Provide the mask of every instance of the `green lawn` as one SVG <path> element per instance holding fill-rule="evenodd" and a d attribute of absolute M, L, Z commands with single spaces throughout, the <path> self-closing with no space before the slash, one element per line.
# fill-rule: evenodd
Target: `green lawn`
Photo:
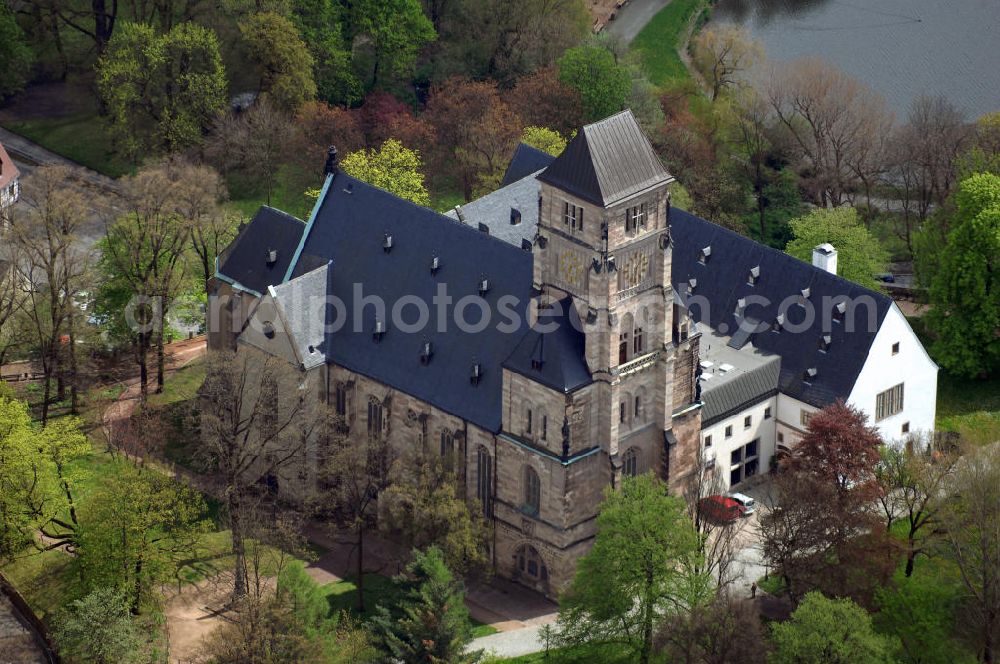
<path fill-rule="evenodd" d="M 685 47 L 688 26 L 693 17 L 704 10 L 708 4 L 706 0 L 673 0 L 666 7 L 659 11 L 634 39 L 630 48 L 639 53 L 648 78 L 656 85 L 663 86 L 669 82 L 690 79 L 690 75 L 677 50 Z"/>
<path fill-rule="evenodd" d="M 150 394 L 148 401 L 149 405 L 155 408 L 160 408 L 173 404 L 193 399 L 204 381 L 206 370 L 204 359 L 198 359 L 178 369 L 165 378 L 164 391 L 160 394 Z"/>
<path fill-rule="evenodd" d="M 938 375 L 938 385 L 936 426 L 939 431 L 951 431 L 959 433 L 964 441 L 974 444 L 989 444 L 1000 440 L 1000 375 L 987 379 L 974 380 L 954 376 L 941 369 Z M 907 320 L 926 348 L 930 348 L 932 339 L 927 329 L 924 318 L 909 317 Z"/>
<path fill-rule="evenodd" d="M 109 176 L 117 178 L 131 171 L 131 165 L 110 151 L 113 143 L 106 124 L 95 112 L 66 117 L 33 119 L 7 123 L 5 127 L 48 149 L 87 167 Z"/>

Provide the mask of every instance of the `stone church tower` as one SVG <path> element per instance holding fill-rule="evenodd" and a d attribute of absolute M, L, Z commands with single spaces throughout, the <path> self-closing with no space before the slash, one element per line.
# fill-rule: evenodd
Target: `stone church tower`
<path fill-rule="evenodd" d="M 681 494 L 697 465 L 700 418 L 695 390 L 698 340 L 687 333 L 685 312 L 678 313 L 671 284 L 671 255 L 669 186 L 672 181 L 630 111 L 582 128 L 566 149 L 540 176 L 538 235 L 534 246 L 535 330 L 549 323 L 558 330 L 530 333 L 505 365 L 503 438 L 515 440 L 529 450 L 542 449 L 557 461 L 532 465 L 531 455 L 525 455 L 525 477 L 498 478 L 497 487 L 502 494 L 504 486 L 526 486 L 519 533 L 507 532 L 516 545 L 513 575 L 528 574 L 528 562 L 521 552 L 528 543 L 546 560 L 558 587 L 567 582 L 576 558 L 588 549 L 594 532 L 594 519 L 605 486 L 619 487 L 622 477 L 652 471 Z M 533 487 L 539 483 L 543 499 L 537 512 Z M 555 502 L 547 507 L 545 494 Z"/>

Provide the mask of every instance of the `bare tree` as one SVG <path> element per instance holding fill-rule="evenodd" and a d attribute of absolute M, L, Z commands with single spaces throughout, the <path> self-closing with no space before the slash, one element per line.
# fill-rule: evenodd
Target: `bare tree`
<path fill-rule="evenodd" d="M 957 566 L 969 597 L 968 608 L 969 618 L 979 634 L 980 661 L 989 664 L 997 661 L 997 649 L 1000 644 L 1000 445 L 993 443 L 965 456 L 956 464 L 954 480 L 949 483 L 951 494 L 942 518 L 949 556 Z"/>
<path fill-rule="evenodd" d="M 703 76 L 711 89 L 711 100 L 717 99 L 724 89 L 737 87 L 748 70 L 763 59 L 763 50 L 760 44 L 751 38 L 744 29 L 735 25 L 724 24 L 716 27 L 708 27 L 700 31 L 693 42 L 693 63 L 698 72 Z"/>
<path fill-rule="evenodd" d="M 259 494 L 277 489 L 280 471 L 305 452 L 315 427 L 315 418 L 311 417 L 302 391 L 303 377 L 296 369 L 282 360 L 266 355 L 249 347 L 241 347 L 240 352 L 214 351 L 208 356 L 206 379 L 201 391 L 202 435 L 206 460 L 221 482 L 222 494 L 232 533 L 232 549 L 235 557 L 234 574 L 234 598 L 246 595 L 249 579 L 247 540 L 252 531 L 246 515 L 258 512 Z"/>
<path fill-rule="evenodd" d="M 774 67 L 766 87 L 766 94 L 782 128 L 796 148 L 816 203 L 825 206 L 840 206 L 859 180 L 852 164 L 868 173 L 877 171 L 873 158 L 878 151 L 871 148 L 878 143 L 878 132 L 885 130 L 887 113 L 884 98 L 835 67 L 817 59 L 803 59 Z"/>
<path fill-rule="evenodd" d="M 380 431 L 374 431 L 367 437 L 364 433 L 350 434 L 337 433 L 342 429 L 336 425 L 336 418 L 327 416 L 327 423 L 333 422 L 328 441 L 323 443 L 327 452 L 321 480 L 324 491 L 324 500 L 329 506 L 330 515 L 337 527 L 353 534 L 357 560 L 357 607 L 359 612 L 364 612 L 364 546 L 367 533 L 377 525 L 379 495 L 390 485 L 390 469 L 393 464 L 393 449 Z"/>
<path fill-rule="evenodd" d="M 716 590 L 724 592 L 739 578 L 734 564 L 741 537 L 747 532 L 746 522 L 741 520 L 721 522 L 713 519 L 704 513 L 702 500 L 707 497 L 724 493 L 727 489 L 713 458 L 707 461 L 703 452 L 699 457 L 694 476 L 694 481 L 689 484 L 686 500 L 690 514 L 700 538 L 700 551 L 704 567 L 698 570 L 709 574 L 716 583 Z"/>
<path fill-rule="evenodd" d="M 763 192 L 767 183 L 765 162 L 771 145 L 768 135 L 768 128 L 772 118 L 766 101 L 753 88 L 746 88 L 736 95 L 733 107 L 735 122 L 734 138 L 744 169 L 752 184 L 757 205 L 760 240 L 765 243 L 768 237 L 766 225 L 766 213 L 767 202 Z"/>
<path fill-rule="evenodd" d="M 4 362 L 8 351 L 18 343 L 22 331 L 16 318 L 20 311 L 20 303 L 23 293 L 20 287 L 14 248 L 9 242 L 0 250 L 0 367 Z"/>
<path fill-rule="evenodd" d="M 104 261 L 109 278 L 117 280 L 135 296 L 131 310 L 136 317 L 134 331 L 137 341 L 137 360 L 140 371 L 141 396 L 144 402 L 148 394 L 148 353 L 155 342 L 157 353 L 157 393 L 163 390 L 165 367 L 165 327 L 170 305 L 186 284 L 186 250 L 195 222 L 187 214 L 202 215 L 212 197 L 217 196 L 218 181 L 209 170 L 177 158 L 170 158 L 140 170 L 137 174 L 122 181 L 124 214 L 107 226 Z"/>
<path fill-rule="evenodd" d="M 225 174 L 238 169 L 264 186 L 267 204 L 270 205 L 277 174 L 288 146 L 294 137 L 294 125 L 290 117 L 263 98 L 253 104 L 249 110 L 239 114 L 230 114 L 219 120 L 207 147 L 207 153 L 210 159 L 219 166 Z"/>
<path fill-rule="evenodd" d="M 906 123 L 898 129 L 893 138 L 894 150 L 892 164 L 892 173 L 903 207 L 906 236 L 903 238 L 909 241 L 911 211 L 915 212 L 918 223 L 926 220 L 933 206 L 943 205 L 955 185 L 958 158 L 973 138 L 973 128 L 969 126 L 963 113 L 945 98 L 924 96 L 915 100 L 910 108 Z"/>
<path fill-rule="evenodd" d="M 75 172 L 66 166 L 42 166 L 26 179 L 25 190 L 29 192 L 15 212 L 9 233 L 17 259 L 15 279 L 22 291 L 20 299 L 21 308 L 30 324 L 32 341 L 37 347 L 45 381 L 41 417 L 43 424 L 47 423 L 51 398 L 52 377 L 59 377 L 59 397 L 63 399 L 64 371 L 68 371 L 73 411 L 77 410 L 77 396 L 74 300 L 82 289 L 90 262 L 90 252 L 79 243 L 77 234 L 87 214 L 86 202 Z"/>
<path fill-rule="evenodd" d="M 655 644 L 656 650 L 667 655 L 668 661 L 704 664 L 765 664 L 769 647 L 764 628 L 754 605 L 721 592 L 710 604 L 695 607 L 690 613 L 666 617 L 657 634 Z"/>
<path fill-rule="evenodd" d="M 927 552 L 930 541 L 940 531 L 939 514 L 945 494 L 946 483 L 950 480 L 957 457 L 951 454 L 933 453 L 929 451 L 911 452 L 892 447 L 883 450 L 881 460 L 876 469 L 876 478 L 880 485 L 879 504 L 886 519 L 887 531 L 898 520 L 903 520 L 907 527 L 907 560 L 905 571 L 907 577 L 912 576 L 916 557 Z"/>

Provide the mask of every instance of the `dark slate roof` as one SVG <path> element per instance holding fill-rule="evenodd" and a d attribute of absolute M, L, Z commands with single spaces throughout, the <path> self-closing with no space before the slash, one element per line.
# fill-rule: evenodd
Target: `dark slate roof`
<path fill-rule="evenodd" d="M 501 428 L 502 364 L 527 330 L 526 306 L 531 296 L 532 254 L 428 209 L 413 204 L 339 172 L 331 182 L 302 244 L 301 255 L 332 260 L 330 292 L 346 304 L 344 325 L 332 321 L 323 348 L 328 361 L 367 376 L 494 432 Z M 385 336 L 377 344 L 373 338 L 376 315 L 374 306 L 365 306 L 356 321 L 353 294 L 354 284 L 361 284 L 363 296 L 379 295 L 389 311 L 403 296 L 415 296 L 430 307 L 430 321 L 422 331 L 395 330 L 389 320 Z M 485 298 L 495 314 L 482 332 L 462 331 L 454 323 L 454 304 L 448 308 L 448 324 L 439 332 L 434 297 L 442 283 L 455 304 L 468 295 L 476 302 L 480 277 L 486 276 L 491 284 Z M 516 302 L 511 309 L 519 320 L 505 327 L 508 316 L 497 304 L 501 296 L 514 296 Z M 419 360 L 424 340 L 433 343 L 433 356 L 426 366 Z M 465 317 L 472 325 L 480 321 L 480 309 L 474 305 L 465 308 Z M 478 361 L 484 370 L 478 386 L 470 380 L 472 365 Z M 402 313 L 405 323 L 417 320 L 417 308 L 409 304 Z M 440 269 L 433 275 L 429 268 L 434 255 L 440 258 Z M 383 248 L 385 233 L 392 235 L 392 249 L 387 253 Z M 302 265 L 293 266 L 293 278 L 305 273 Z"/>
<path fill-rule="evenodd" d="M 586 363 L 584 326 L 572 302 L 572 298 L 568 297 L 553 304 L 552 309 L 541 311 L 535 325 L 522 339 L 503 366 L 552 388 L 567 393 L 591 383 L 592 378 Z"/>
<path fill-rule="evenodd" d="M 302 236 L 305 225 L 300 219 L 266 206 L 260 208 L 250 223 L 240 233 L 219 258 L 219 272 L 221 276 L 259 294 L 265 293 L 267 286 L 281 284 Z M 267 265 L 268 252 L 272 249 L 277 249 L 277 262 L 273 265 Z"/>
<path fill-rule="evenodd" d="M 646 136 L 630 111 L 626 110 L 603 120 L 583 127 L 570 142 L 564 152 L 551 163 L 538 179 L 599 206 L 607 206 L 653 186 L 672 179 L 663 166 Z"/>
<path fill-rule="evenodd" d="M 691 312 L 696 321 L 706 324 L 723 334 L 734 334 L 739 326 L 735 313 L 739 299 L 753 295 L 767 297 L 768 305 L 750 304 L 745 314 L 768 326 L 776 319 L 780 305 L 787 298 L 800 296 L 803 289 L 809 288 L 809 298 L 817 312 L 811 324 L 805 326 L 806 309 L 796 304 L 787 307 L 785 327 L 804 325 L 805 331 L 797 332 L 786 329 L 776 333 L 768 330 L 753 333 L 747 340 L 757 348 L 781 356 L 780 391 L 811 405 L 822 407 L 840 398 L 847 399 L 867 358 L 871 344 L 893 302 L 886 295 L 872 291 L 679 209 L 671 210 L 672 260 L 672 280 L 676 292 L 685 301 L 690 278 L 698 280 L 693 295 L 704 297 L 711 305 L 706 312 L 697 302 L 691 302 Z M 824 331 L 824 298 L 848 299 L 854 302 L 868 302 L 873 316 L 868 326 L 868 306 L 857 306 L 854 331 L 848 332 L 844 323 L 833 322 Z M 755 285 L 748 284 L 750 269 L 759 267 L 760 276 Z M 830 347 L 825 353 L 819 349 L 820 340 L 826 335 L 830 335 Z M 711 247 L 710 257 L 704 265 L 698 259 L 704 247 Z M 809 368 L 817 369 L 816 377 L 807 382 L 802 378 Z"/>
<path fill-rule="evenodd" d="M 555 157 L 545 152 L 523 143 L 519 143 L 511 159 L 500 185 L 501 188 L 535 173 L 551 164 Z"/>
<path fill-rule="evenodd" d="M 780 360 L 776 355 L 771 361 L 715 386 L 707 385 L 703 388 L 702 426 L 708 426 L 726 417 L 775 394 L 778 388 L 781 365 Z"/>

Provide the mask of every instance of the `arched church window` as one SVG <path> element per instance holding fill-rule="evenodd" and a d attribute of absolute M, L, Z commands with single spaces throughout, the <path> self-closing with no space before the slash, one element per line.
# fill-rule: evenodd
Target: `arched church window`
<path fill-rule="evenodd" d="M 527 577 L 532 580 L 544 582 L 548 582 L 548 570 L 543 560 L 537 550 L 533 547 L 527 544 L 521 546 L 518 550 L 516 555 L 517 561 L 517 569 L 518 573 Z"/>
<path fill-rule="evenodd" d="M 492 458 L 488 450 L 484 446 L 479 446 L 477 453 L 477 496 L 481 503 L 483 508 L 483 513 L 485 518 L 490 518 L 492 514 L 493 481 Z"/>
<path fill-rule="evenodd" d="M 533 516 L 538 516 L 540 509 L 540 479 L 536 471 L 529 466 L 525 466 L 524 473 L 524 500 L 523 511 Z"/>
<path fill-rule="evenodd" d="M 639 467 L 638 450 L 633 446 L 626 451 L 623 462 L 623 475 L 629 477 L 634 477 L 638 475 Z"/>

